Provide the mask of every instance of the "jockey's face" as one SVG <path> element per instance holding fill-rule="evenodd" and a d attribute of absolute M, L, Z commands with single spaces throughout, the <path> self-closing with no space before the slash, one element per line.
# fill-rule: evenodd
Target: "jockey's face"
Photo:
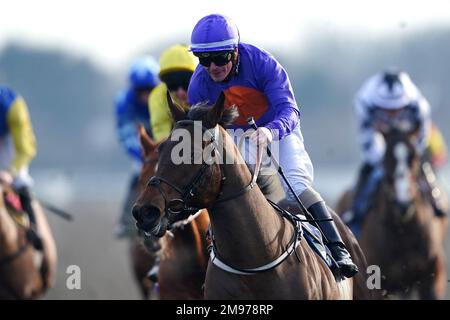
<path fill-rule="evenodd" d="M 171 93 L 175 95 L 177 99 L 178 99 L 182 102 L 187 103 L 188 98 L 187 93 L 187 92 L 183 87 L 179 87 L 175 90 L 171 90 Z"/>
<path fill-rule="evenodd" d="M 185 70 L 183 71 L 177 71 L 166 73 L 161 76 L 161 79 L 166 85 L 171 94 L 175 96 L 180 102 L 187 103 L 188 98 L 187 93 L 190 80 L 193 73 L 194 72 Z"/>
<path fill-rule="evenodd" d="M 234 63 L 236 63 L 237 58 L 238 54 L 238 50 L 237 47 L 234 51 L 234 53 L 229 51 L 228 52 L 224 51 L 217 54 L 213 54 L 213 56 L 208 58 L 200 57 L 200 63 L 205 69 L 211 77 L 213 81 L 218 82 L 224 81 L 230 73 L 232 71 Z M 226 63 L 227 59 L 229 62 Z"/>
<path fill-rule="evenodd" d="M 223 66 L 218 66 L 213 63 L 215 62 L 212 62 L 210 66 L 205 68 L 212 79 L 213 81 L 218 82 L 224 81 L 225 79 L 231 71 L 233 67 L 233 64 L 231 60 L 229 63 Z"/>
<path fill-rule="evenodd" d="M 153 88 L 141 87 L 143 88 L 137 88 L 135 89 L 136 97 L 139 103 L 142 104 L 147 104 L 149 95 Z"/>
<path fill-rule="evenodd" d="M 382 132 L 386 133 L 393 129 L 408 133 L 408 132 L 412 132 L 417 129 L 421 122 L 421 120 L 416 112 L 414 107 L 408 105 L 401 108 L 391 110 L 378 107 L 374 109 L 373 119 L 373 123 L 376 130 Z"/>

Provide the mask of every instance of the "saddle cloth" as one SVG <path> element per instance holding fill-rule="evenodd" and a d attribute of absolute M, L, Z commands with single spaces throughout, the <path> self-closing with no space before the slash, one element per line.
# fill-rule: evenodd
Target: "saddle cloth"
<path fill-rule="evenodd" d="M 10 192 L 4 192 L 3 196 L 6 208 L 8 212 L 17 224 L 27 229 L 30 225 L 30 223 L 28 215 L 23 209 L 20 200 L 19 196 L 17 194 Z"/>
<path fill-rule="evenodd" d="M 310 223 L 302 221 L 301 223 L 303 231 L 304 237 L 311 248 L 317 254 L 321 257 L 331 270 L 333 266 L 333 262 L 331 258 L 331 253 L 327 246 L 324 243 L 321 231 L 316 227 Z M 296 216 L 302 220 L 306 220 L 306 216 L 298 214 Z"/>

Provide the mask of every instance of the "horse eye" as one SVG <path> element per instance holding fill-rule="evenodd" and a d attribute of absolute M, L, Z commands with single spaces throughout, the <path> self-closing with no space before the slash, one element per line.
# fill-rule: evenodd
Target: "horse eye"
<path fill-rule="evenodd" d="M 170 202 L 168 208 L 169 206 L 170 211 L 177 213 L 183 211 L 184 207 L 184 205 L 182 201 L 180 201 L 174 200 Z"/>

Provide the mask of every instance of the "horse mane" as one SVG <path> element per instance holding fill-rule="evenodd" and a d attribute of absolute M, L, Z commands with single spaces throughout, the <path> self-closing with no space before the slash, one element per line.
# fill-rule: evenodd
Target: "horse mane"
<path fill-rule="evenodd" d="M 207 115 L 210 110 L 212 106 L 211 106 L 206 103 L 199 103 L 192 106 L 189 110 L 186 116 L 186 119 L 196 121 L 201 121 L 205 123 L 209 123 Z M 233 123 L 233 122 L 239 115 L 238 108 L 234 105 L 229 108 L 224 108 L 219 124 L 223 127 L 225 127 Z"/>

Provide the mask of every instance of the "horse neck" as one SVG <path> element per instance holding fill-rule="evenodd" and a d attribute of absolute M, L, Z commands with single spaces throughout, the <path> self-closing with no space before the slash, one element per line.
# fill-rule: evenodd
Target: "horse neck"
<path fill-rule="evenodd" d="M 162 252 L 165 259 L 178 259 L 187 260 L 195 263 L 200 268 L 206 268 L 207 260 L 206 229 L 195 219 L 187 224 L 173 229 L 173 238 L 167 236 L 162 239 Z"/>
<path fill-rule="evenodd" d="M 424 212 L 429 211 L 425 208 L 426 202 L 418 188 L 419 187 L 420 171 L 417 167 L 406 166 L 406 164 L 403 164 L 403 168 L 398 168 L 399 164 L 398 162 L 393 171 L 389 172 L 389 166 L 385 165 L 384 168 L 385 173 L 379 188 L 380 192 L 378 196 L 381 201 L 376 201 L 382 208 L 377 213 L 383 220 L 395 225 L 400 224 L 403 226 L 410 225 L 412 226 L 417 225 L 417 221 L 422 221 L 425 217 Z M 408 224 L 399 217 L 393 216 L 393 211 L 395 207 L 395 201 L 400 193 L 403 197 L 408 196 L 411 198 L 411 205 L 415 207 L 414 215 L 407 220 Z M 407 180 L 402 183 L 396 182 L 396 170 L 407 170 Z M 420 161 L 419 159 L 414 161 Z"/>
<path fill-rule="evenodd" d="M 292 227 L 286 228 L 286 220 L 280 217 L 263 195 L 259 187 L 255 186 L 249 191 L 233 199 L 219 203 L 208 210 L 210 218 L 215 241 L 219 255 L 236 266 L 247 267 L 264 264 L 275 257 L 281 254 L 293 233 Z M 231 153 L 231 158 L 235 159 L 235 164 L 224 164 L 220 166 L 226 178 L 222 188 L 222 194 L 226 196 L 234 194 L 249 184 L 252 178 L 251 174 L 234 143 L 225 132 L 225 152 Z M 249 265 L 245 266 L 246 261 Z"/>

